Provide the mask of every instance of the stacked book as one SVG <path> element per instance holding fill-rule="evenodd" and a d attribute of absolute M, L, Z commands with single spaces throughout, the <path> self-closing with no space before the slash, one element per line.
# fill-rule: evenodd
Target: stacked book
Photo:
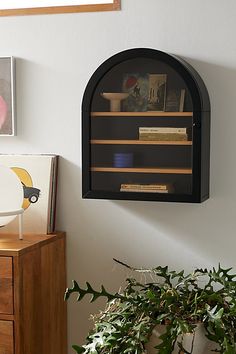
<path fill-rule="evenodd" d="M 139 127 L 139 140 L 155 141 L 187 141 L 188 139 L 187 132 L 187 128 L 164 127 Z"/>
<path fill-rule="evenodd" d="M 120 191 L 123 192 L 136 192 L 155 193 L 169 193 L 173 192 L 173 188 L 171 185 L 167 184 L 121 184 Z"/>

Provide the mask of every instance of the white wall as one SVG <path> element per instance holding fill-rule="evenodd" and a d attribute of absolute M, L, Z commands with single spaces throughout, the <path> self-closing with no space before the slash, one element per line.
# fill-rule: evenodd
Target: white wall
<path fill-rule="evenodd" d="M 0 18 L 0 55 L 12 55 L 17 57 L 17 100 L 18 136 L 13 138 L 0 137 L 0 153 L 33 153 L 52 152 L 61 155 L 58 196 L 57 228 L 67 231 L 68 263 L 68 286 L 72 278 L 83 282 L 87 280 L 97 286 L 102 282 L 110 289 L 118 289 L 121 279 L 128 274 L 113 263 L 113 257 L 138 266 L 169 265 L 178 269 L 184 267 L 189 270 L 196 266 L 217 265 L 219 261 L 225 266 L 236 266 L 235 249 L 236 191 L 235 187 L 236 173 L 235 155 L 236 109 L 235 89 L 236 75 L 236 24 L 235 20 L 236 6 L 235 0 L 202 0 L 122 0 L 122 12 L 88 13 Z M 212 107 L 211 172 L 211 199 L 200 205 L 165 203 L 94 200 L 81 200 L 81 100 L 87 81 L 99 64 L 115 53 L 133 47 L 149 47 L 180 55 L 192 64 L 203 78 L 209 91 Z M 83 340 L 89 326 L 87 319 L 90 312 L 96 311 L 101 302 L 90 306 L 86 300 L 76 305 L 71 298 L 69 305 L 69 345 Z"/>

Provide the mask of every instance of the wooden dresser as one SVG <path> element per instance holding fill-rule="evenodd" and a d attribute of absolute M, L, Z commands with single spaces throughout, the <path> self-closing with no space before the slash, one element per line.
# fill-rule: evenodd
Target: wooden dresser
<path fill-rule="evenodd" d="M 0 354 L 66 354 L 67 350 L 67 331 L 66 304 L 64 301 L 64 294 L 66 286 L 65 253 L 65 233 L 56 233 L 52 235 L 26 235 L 22 241 L 18 240 L 18 235 L 0 235 Z"/>

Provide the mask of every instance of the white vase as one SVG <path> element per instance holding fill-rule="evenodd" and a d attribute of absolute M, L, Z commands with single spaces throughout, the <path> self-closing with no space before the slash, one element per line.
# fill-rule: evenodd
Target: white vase
<path fill-rule="evenodd" d="M 110 101 L 110 111 L 113 112 L 120 112 L 121 108 L 121 101 L 125 99 L 129 96 L 129 93 L 101 93 L 101 96 L 106 99 Z"/>
<path fill-rule="evenodd" d="M 212 350 L 219 349 L 217 344 L 207 339 L 205 335 L 205 330 L 203 324 L 198 324 L 195 330 L 194 334 L 190 333 L 183 336 L 179 336 L 177 341 L 182 342 L 184 348 L 189 352 L 193 354 L 213 354 Z M 154 347 L 162 342 L 159 338 L 166 330 L 164 325 L 159 325 L 154 328 L 151 338 L 148 343 L 145 347 L 148 354 L 156 354 L 159 352 Z M 179 348 L 177 342 L 176 342 L 173 354 L 179 354 Z M 192 344 L 193 342 L 193 349 L 191 352 Z"/>

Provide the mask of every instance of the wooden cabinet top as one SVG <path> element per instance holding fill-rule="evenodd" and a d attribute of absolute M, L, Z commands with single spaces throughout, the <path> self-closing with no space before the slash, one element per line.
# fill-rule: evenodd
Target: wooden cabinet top
<path fill-rule="evenodd" d="M 17 256 L 32 250 L 33 249 L 39 247 L 41 247 L 46 244 L 54 241 L 57 239 L 65 237 L 65 233 L 61 232 L 55 232 L 57 233 L 46 235 L 36 234 L 32 234 L 24 235 L 24 239 L 23 240 L 19 240 L 18 234 L 1 234 L 0 237 L 0 256 Z"/>

